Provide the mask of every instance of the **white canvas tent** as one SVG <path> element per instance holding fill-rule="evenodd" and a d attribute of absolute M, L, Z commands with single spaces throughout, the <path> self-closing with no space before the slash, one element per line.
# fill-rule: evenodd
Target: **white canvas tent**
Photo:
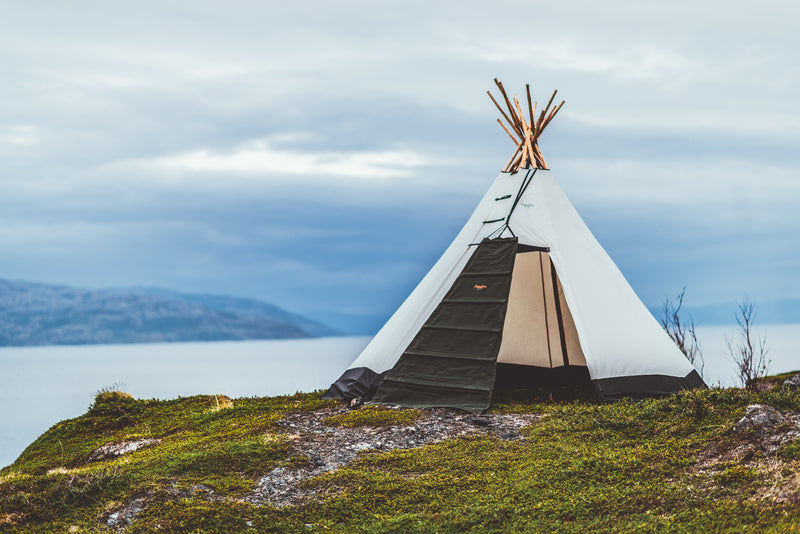
<path fill-rule="evenodd" d="M 526 122 L 519 106 L 517 115 L 506 98 L 513 120 L 505 116 L 510 126 L 519 126 L 516 157 L 495 180 L 457 237 L 421 282 L 337 382 L 332 385 L 326 396 L 342 398 L 370 398 L 374 401 L 411 406 L 450 406 L 478 412 L 488 407 L 499 369 L 525 370 L 545 376 L 558 370 L 567 378 L 585 376 L 591 380 L 601 398 L 656 396 L 703 385 L 701 377 L 648 311 L 557 184 L 534 143 L 555 112 L 546 117 L 543 111 L 536 134 L 533 107 L 529 100 L 530 122 Z"/>

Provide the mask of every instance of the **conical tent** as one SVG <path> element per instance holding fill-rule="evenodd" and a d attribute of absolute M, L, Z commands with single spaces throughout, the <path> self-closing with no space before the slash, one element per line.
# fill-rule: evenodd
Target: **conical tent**
<path fill-rule="evenodd" d="M 495 180 L 453 243 L 360 355 L 326 393 L 329 398 L 370 398 L 376 402 L 418 407 L 454 407 L 476 412 L 487 409 L 499 374 L 536 378 L 592 381 L 600 397 L 609 400 L 625 397 L 661 396 L 683 389 L 703 386 L 703 380 L 636 295 L 555 181 L 535 143 L 542 129 L 553 115 L 540 114 L 539 128 L 528 126 L 517 103 L 518 115 L 509 102 L 509 125 L 517 134 L 517 151 L 507 167 Z M 536 125 L 533 110 L 529 99 L 530 125 Z"/>

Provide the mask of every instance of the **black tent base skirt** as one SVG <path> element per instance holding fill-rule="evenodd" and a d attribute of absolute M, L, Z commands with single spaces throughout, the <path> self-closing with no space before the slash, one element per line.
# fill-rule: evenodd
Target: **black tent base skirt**
<path fill-rule="evenodd" d="M 587 366 L 565 366 L 550 368 L 513 364 L 498 363 L 496 369 L 495 390 L 502 388 L 516 389 L 521 388 L 543 388 L 579 385 L 584 386 L 592 386 Z"/>
<path fill-rule="evenodd" d="M 685 389 L 705 388 L 707 386 L 695 369 L 684 377 L 677 377 L 665 375 L 643 375 L 606 378 L 592 380 L 601 400 L 612 401 L 619 400 L 623 398 L 644 398 L 661 397 L 672 394 Z"/>
<path fill-rule="evenodd" d="M 531 390 L 538 396 L 544 394 L 553 400 L 582 399 L 588 400 L 597 399 L 608 402 L 629 398 L 637 399 L 663 397 L 686 389 L 705 388 L 705 384 L 697 372 L 693 371 L 684 377 L 679 377 L 664 375 L 637 375 L 592 380 L 586 366 L 571 366 L 552 368 L 546 368 L 509 364 L 498 364 L 493 399 L 495 401 L 511 396 L 519 396 L 521 390 Z"/>
<path fill-rule="evenodd" d="M 597 400 L 597 394 L 586 366 L 565 366 L 553 368 L 549 368 L 511 364 L 497 364 L 496 377 L 492 398 L 493 402 L 536 400 L 540 401 L 555 400 L 553 401 L 582 399 L 587 400 Z"/>
<path fill-rule="evenodd" d="M 574 366 L 547 368 L 508 364 L 497 364 L 493 400 L 500 400 L 522 390 L 528 390 L 546 394 L 550 398 L 557 399 L 578 398 L 587 399 L 598 398 L 604 401 L 615 401 L 624 398 L 641 398 L 662 397 L 684 389 L 702 388 L 706 386 L 699 374 L 694 370 L 684 378 L 664 375 L 644 375 L 617 377 L 592 380 L 586 367 Z M 372 398 L 387 373 L 377 373 L 364 367 L 347 370 L 324 394 L 323 398 L 350 400 L 356 398 L 367 400 Z M 448 404 L 447 399 L 440 399 L 443 407 Z"/>
<path fill-rule="evenodd" d="M 379 374 L 366 367 L 359 367 L 346 370 L 336 382 L 332 384 L 323 396 L 324 399 L 338 399 L 347 400 L 358 399 L 367 400 L 372 397 L 386 374 L 386 372 Z"/>

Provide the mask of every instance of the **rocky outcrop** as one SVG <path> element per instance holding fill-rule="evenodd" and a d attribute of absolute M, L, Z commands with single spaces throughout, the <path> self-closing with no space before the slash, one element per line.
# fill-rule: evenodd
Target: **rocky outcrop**
<path fill-rule="evenodd" d="M 770 406 L 762 404 L 747 405 L 745 414 L 734 426 L 734 430 L 739 431 L 741 438 L 741 442 L 732 452 L 732 458 L 747 461 L 756 455 L 768 457 L 774 457 L 781 449 L 799 439 L 800 439 L 800 413 L 789 412 L 783 413 Z"/>
<path fill-rule="evenodd" d="M 119 457 L 141 449 L 161 443 L 161 439 L 142 439 L 138 440 L 126 441 L 115 443 L 108 443 L 91 452 L 86 459 L 87 463 L 102 461 Z"/>
<path fill-rule="evenodd" d="M 800 373 L 787 379 L 783 384 L 782 389 L 789 392 L 800 393 Z"/>
<path fill-rule="evenodd" d="M 307 479 L 343 467 L 364 451 L 385 451 L 414 448 L 455 438 L 473 435 L 491 435 L 504 440 L 523 440 L 520 430 L 536 421 L 540 416 L 531 414 L 490 414 L 477 416 L 450 409 L 427 409 L 422 412 L 418 420 L 409 425 L 392 425 L 378 428 L 366 427 L 353 427 L 347 428 L 325 425 L 324 420 L 332 416 L 347 412 L 347 408 L 341 406 L 333 408 L 289 415 L 278 423 L 284 429 L 297 454 L 307 459 L 308 463 L 301 467 L 277 467 L 259 480 L 254 491 L 243 500 L 255 504 L 271 504 L 278 507 L 296 504 L 306 499 L 315 497 L 316 491 L 301 484 Z"/>
<path fill-rule="evenodd" d="M 714 444 L 700 457 L 698 462 L 691 470 L 701 477 L 700 488 L 712 490 L 720 485 L 736 484 L 740 477 L 757 476 L 761 481 L 760 488 L 754 492 L 752 499 L 800 505 L 800 476 L 790 470 L 787 477 L 785 450 L 800 440 L 800 412 L 781 412 L 770 406 L 762 404 L 754 404 L 746 407 L 745 414 L 735 424 L 731 433 L 724 439 Z"/>
<path fill-rule="evenodd" d="M 119 532 L 124 532 L 126 527 L 132 524 L 140 513 L 141 513 L 151 504 L 155 497 L 154 492 L 150 492 L 133 498 L 129 500 L 124 504 L 105 516 L 105 522 L 107 526 L 112 528 Z M 164 489 L 165 493 L 175 500 L 194 498 L 199 497 L 211 502 L 218 502 L 224 500 L 211 487 L 204 484 L 196 484 L 186 488 L 179 488 L 174 481 L 171 485 Z"/>
<path fill-rule="evenodd" d="M 349 413 L 350 409 L 344 405 L 334 407 L 290 414 L 278 421 L 279 432 L 267 435 L 265 439 L 285 440 L 292 446 L 295 458 L 300 457 L 306 460 L 305 464 L 276 467 L 259 479 L 253 491 L 240 500 L 257 505 L 271 505 L 279 507 L 296 504 L 317 498 L 317 490 L 303 483 L 311 478 L 343 467 L 367 451 L 386 451 L 414 448 L 455 438 L 479 435 L 490 435 L 503 440 L 524 440 L 520 431 L 541 417 L 533 414 L 487 414 L 478 416 L 450 409 L 430 409 L 421 411 L 417 420 L 409 424 L 395 424 L 377 427 L 362 426 L 348 427 L 325 424 L 329 418 Z M 154 500 L 154 492 L 137 495 L 107 512 L 103 519 L 106 526 L 123 533 Z M 88 455 L 86 462 L 96 462 L 116 458 L 160 443 L 161 439 L 140 439 L 105 444 Z M 211 487 L 200 484 L 181 489 L 174 483 L 160 490 L 176 500 L 183 498 L 201 498 L 212 502 L 224 501 L 229 498 L 219 496 Z"/>
<path fill-rule="evenodd" d="M 800 413 L 790 412 L 783 413 L 769 406 L 761 404 L 748 405 L 745 414 L 734 426 L 734 430 L 738 433 L 737 446 L 724 455 L 729 459 L 747 462 L 756 457 L 774 458 L 784 447 L 800 439 Z"/>
<path fill-rule="evenodd" d="M 145 495 L 131 500 L 117 510 L 108 515 L 106 522 L 107 526 L 114 528 L 121 532 L 127 526 L 133 523 L 137 515 L 141 513 L 148 506 L 152 499 L 152 495 Z"/>
<path fill-rule="evenodd" d="M 747 406 L 745 415 L 735 424 L 735 429 L 753 429 L 758 430 L 771 429 L 780 423 L 785 422 L 786 417 L 770 406 L 761 404 L 756 404 Z"/>

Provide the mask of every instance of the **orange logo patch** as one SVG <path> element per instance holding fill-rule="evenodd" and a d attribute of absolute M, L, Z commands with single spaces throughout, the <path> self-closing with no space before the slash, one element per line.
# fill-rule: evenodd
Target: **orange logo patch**
<path fill-rule="evenodd" d="M 484 289 L 488 286 L 484 285 L 476 285 L 478 284 L 474 285 L 474 289 L 478 290 L 479 291 Z"/>

